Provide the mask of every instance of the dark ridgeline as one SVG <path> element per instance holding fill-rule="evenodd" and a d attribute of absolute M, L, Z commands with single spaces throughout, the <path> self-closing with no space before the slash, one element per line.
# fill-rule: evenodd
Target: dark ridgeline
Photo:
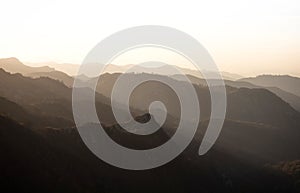
<path fill-rule="evenodd" d="M 74 126 L 71 105 L 71 98 L 72 90 L 60 81 L 43 77 L 34 79 L 17 74 L 11 74 L 0 69 L 0 175 L 1 191 L 6 192 L 143 192 L 263 192 L 299 192 L 300 184 L 299 166 L 300 154 L 299 148 L 300 144 L 300 117 L 299 112 L 295 110 L 286 102 L 270 91 L 262 88 L 236 88 L 232 85 L 227 87 L 228 103 L 228 114 L 221 135 L 212 150 L 204 156 L 198 156 L 197 152 L 208 121 L 210 110 L 210 96 L 207 88 L 199 83 L 200 79 L 195 79 L 194 86 L 198 94 L 201 108 L 201 122 L 195 138 L 186 150 L 178 157 L 168 164 L 152 170 L 142 171 L 129 171 L 116 168 L 109 165 L 100 160 L 91 153 L 83 143 Z M 146 122 L 151 116 L 146 110 L 150 102 L 159 99 L 165 103 L 169 113 L 167 121 L 160 130 L 149 136 L 138 136 L 128 133 L 115 123 L 111 110 L 109 96 L 114 82 L 120 74 L 105 74 L 99 79 L 105 83 L 103 87 L 97 88 L 96 102 L 97 111 L 107 133 L 117 142 L 125 146 L 140 149 L 144 149 L 158 146 L 169 139 L 177 125 L 180 110 L 177 97 L 166 85 L 156 82 L 148 82 L 139 86 L 132 95 L 131 99 L 132 111 L 138 122 Z M 147 74 L 139 75 L 127 74 L 128 78 L 135 78 L 139 76 L 158 76 Z M 187 84 L 172 76 L 172 81 L 182 85 Z M 81 88 L 86 92 L 92 92 L 87 88 Z M 150 92 L 154 88 L 156 92 Z"/>

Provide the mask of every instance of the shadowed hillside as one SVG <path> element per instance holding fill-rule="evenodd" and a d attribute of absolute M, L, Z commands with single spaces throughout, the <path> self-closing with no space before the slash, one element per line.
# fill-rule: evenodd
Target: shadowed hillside
<path fill-rule="evenodd" d="M 135 171 L 128 171 L 112 167 L 101 161 L 90 153 L 86 148 L 80 139 L 75 129 L 54 130 L 50 129 L 40 134 L 22 126 L 4 117 L 0 117 L 0 131 L 1 155 L 5 155 L 0 162 L 2 189 L 15 192 L 26 190 L 33 192 L 132 192 L 164 192 L 168 191 L 175 192 L 193 192 L 197 191 L 204 192 L 276 192 L 297 192 L 291 185 L 295 181 L 282 172 L 254 164 L 250 164 L 231 155 L 215 148 L 205 156 L 200 157 L 196 155 L 199 142 L 196 138 L 184 153 L 167 165 L 151 170 L 141 172 Z M 122 139 L 124 143 L 131 143 L 132 137 L 128 136 Z M 146 145 L 144 141 L 137 141 L 142 146 Z M 117 127 L 117 126 L 105 128 L 108 131 Z M 114 136 L 118 135 L 121 130 L 116 130 Z M 152 185 L 148 187 L 150 181 Z"/>
<path fill-rule="evenodd" d="M 263 75 L 253 78 L 245 78 L 240 80 L 244 81 L 249 82 L 256 85 L 268 87 L 277 87 L 281 89 L 294 94 L 298 96 L 300 96 L 300 86 L 299 88 L 300 82 L 300 78 L 293 77 L 286 75 Z"/>
<path fill-rule="evenodd" d="M 298 192 L 298 185 L 299 178 L 296 172 L 290 173 L 296 166 L 289 164 L 288 170 L 278 163 L 292 162 L 300 159 L 299 143 L 300 133 L 300 118 L 299 113 L 283 100 L 273 93 L 263 88 L 238 88 L 227 86 L 227 116 L 221 133 L 214 147 L 204 156 L 198 156 L 198 150 L 210 117 L 210 94 L 208 89 L 205 85 L 192 82 L 199 99 L 201 111 L 201 121 L 194 139 L 185 151 L 178 157 L 168 164 L 152 170 L 142 171 L 129 171 L 113 167 L 100 160 L 87 149 L 74 126 L 72 110 L 72 89 L 65 85 L 60 81 L 48 77 L 34 78 L 26 77 L 20 74 L 11 74 L 0 69 L 0 155 L 0 182 L 5 192 L 49 192 L 126 192 L 130 193 L 141 192 L 181 192 L 247 192 L 251 193 Z M 131 110 L 136 121 L 143 123 L 149 121 L 152 115 L 148 111 L 148 107 L 151 102 L 158 100 L 163 102 L 168 110 L 167 121 L 158 131 L 148 136 L 139 136 L 129 133 L 116 123 L 110 105 L 110 95 L 114 83 L 120 74 L 104 74 L 100 78 L 95 99 L 97 112 L 107 134 L 115 141 L 124 146 L 136 149 L 146 149 L 158 146 L 166 142 L 174 133 L 177 126 L 180 114 L 179 100 L 175 93 L 167 85 L 154 81 L 149 81 L 138 86 L 132 94 L 130 100 Z M 133 80 L 142 76 L 159 76 L 181 87 L 185 87 L 187 83 L 170 77 L 150 74 L 126 74 L 125 78 Z M 132 129 L 138 129 L 131 121 L 124 123 Z M 94 92 L 89 88 L 81 88 L 83 93 Z M 97 124 L 91 122 L 88 128 L 98 128 Z M 86 101 L 80 101 L 83 109 L 86 105 Z M 95 81 L 95 79 L 86 79 L 83 81 Z M 120 110 L 124 107 L 120 103 Z"/>

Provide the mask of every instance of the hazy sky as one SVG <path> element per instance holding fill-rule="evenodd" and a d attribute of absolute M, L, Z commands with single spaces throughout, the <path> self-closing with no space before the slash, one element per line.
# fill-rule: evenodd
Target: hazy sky
<path fill-rule="evenodd" d="M 0 15 L 1 28 L 0 33 L 0 58 L 15 56 L 23 61 L 34 62 L 40 62 L 51 61 L 71 63 L 80 63 L 91 48 L 110 34 L 128 27 L 151 24 L 170 26 L 186 32 L 198 39 L 208 50 L 221 70 L 237 73 L 248 76 L 264 73 L 300 75 L 300 0 L 264 1 L 255 0 L 247 1 L 210 0 L 202 1 L 173 1 L 157 0 L 147 1 L 135 0 L 117 1 L 113 0 L 103 1 L 92 1 L 86 0 L 82 1 L 28 0 L 24 1 L 11 0 L 9 1 L 0 1 L 1 10 Z"/>

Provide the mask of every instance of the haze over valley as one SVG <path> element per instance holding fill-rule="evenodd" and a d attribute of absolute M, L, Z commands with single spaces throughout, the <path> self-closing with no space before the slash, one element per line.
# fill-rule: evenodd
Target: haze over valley
<path fill-rule="evenodd" d="M 1 155 L 0 164 L 2 189 L 14 192 L 70 192 L 212 192 L 299 192 L 300 144 L 300 93 L 299 88 L 300 78 L 287 75 L 261 75 L 249 78 L 232 73 L 222 72 L 226 86 L 227 104 L 227 115 L 221 133 L 215 145 L 206 155 L 200 157 L 197 153 L 211 115 L 211 98 L 207 83 L 201 74 L 189 69 L 180 67 L 181 74 L 163 70 L 164 66 L 156 68 L 140 67 L 134 72 L 123 74 L 125 80 L 137 80 L 142 77 L 159 77 L 182 88 L 188 84 L 181 76 L 187 76 L 196 92 L 201 110 L 200 121 L 195 137 L 186 150 L 178 157 L 168 164 L 152 170 L 140 171 L 128 171 L 113 167 L 99 159 L 85 146 L 77 131 L 72 110 L 72 89 L 75 77 L 73 65 L 55 64 L 36 67 L 26 65 L 21 61 L 14 57 L 0 59 L 0 151 Z M 160 129 L 151 135 L 140 136 L 127 132 L 116 121 L 112 110 L 110 97 L 116 80 L 128 69 L 128 66 L 109 65 L 104 73 L 99 77 L 89 77 L 83 74 L 78 75 L 79 80 L 88 85 L 97 81 L 95 104 L 98 116 L 107 134 L 120 145 L 136 149 L 146 149 L 156 147 L 168 141 L 173 135 L 179 123 L 180 115 L 180 102 L 174 92 L 167 85 L 154 81 L 145 82 L 138 86 L 130 96 L 130 111 L 137 122 L 146 123 L 153 117 L 148 109 L 150 103 L 157 100 L 164 102 L 167 112 L 167 117 Z M 95 92 L 91 87 L 81 87 L 83 93 Z M 138 129 L 129 118 L 125 124 L 134 129 Z M 124 104 L 119 103 L 118 110 L 122 113 Z M 86 101 L 81 101 L 82 108 L 86 108 Z M 88 127 L 98 127 L 93 122 Z M 147 184 L 150 180 L 152 184 L 150 188 Z"/>

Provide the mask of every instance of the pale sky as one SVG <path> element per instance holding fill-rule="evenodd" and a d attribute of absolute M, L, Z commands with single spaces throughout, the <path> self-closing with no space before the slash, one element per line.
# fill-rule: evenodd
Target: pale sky
<path fill-rule="evenodd" d="M 163 25 L 173 27 L 192 35 L 208 50 L 221 70 L 248 76 L 260 74 L 288 74 L 300 76 L 300 0 L 270 0 L 264 1 L 254 0 L 248 1 L 234 0 L 179 1 L 157 0 L 147 1 L 135 0 L 117 1 L 113 0 L 103 1 L 98 0 L 94 1 L 86 0 L 82 1 L 48 0 L 11 0 L 9 1 L 0 1 L 0 21 L 1 25 L 0 34 L 0 58 L 11 57 L 16 57 L 25 62 L 40 62 L 53 61 L 63 63 L 73 63 L 80 64 L 88 52 L 101 40 L 113 33 L 126 28 L 141 25 Z"/>

